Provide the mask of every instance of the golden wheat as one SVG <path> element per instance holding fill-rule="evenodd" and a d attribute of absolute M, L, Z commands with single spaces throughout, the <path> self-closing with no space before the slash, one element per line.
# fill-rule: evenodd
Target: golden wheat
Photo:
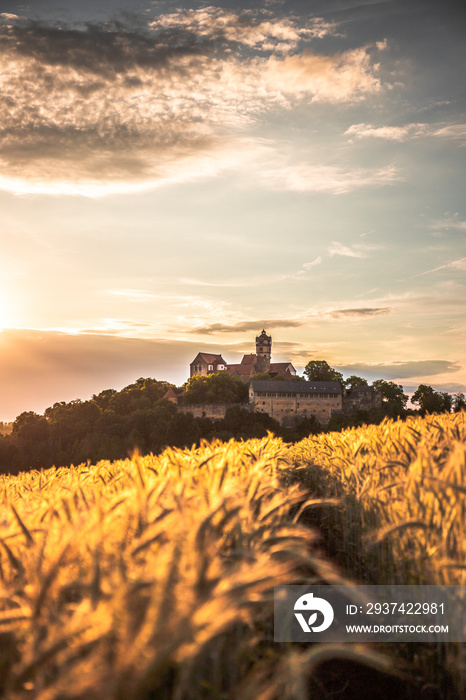
<path fill-rule="evenodd" d="M 365 649 L 292 650 L 273 643 L 273 586 L 283 584 L 344 581 L 343 576 L 378 583 L 465 583 L 466 569 L 465 416 L 461 414 L 395 422 L 309 438 L 294 446 L 272 436 L 259 440 L 204 443 L 190 450 L 168 449 L 158 457 L 136 455 L 130 460 L 56 468 L 0 477 L 0 693 L 9 700 L 109 700 L 165 698 L 305 698 L 308 674 L 323 658 L 358 659 L 383 672 L 393 668 L 389 658 Z M 454 659 L 458 689 L 462 682 L 459 652 L 453 649 L 447 663 Z M 419 654 L 416 669 L 429 673 L 425 655 Z M 330 558 L 322 557 L 322 545 Z"/>

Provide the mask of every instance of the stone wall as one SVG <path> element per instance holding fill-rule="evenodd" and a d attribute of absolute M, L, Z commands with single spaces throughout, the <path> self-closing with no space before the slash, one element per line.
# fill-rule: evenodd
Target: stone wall
<path fill-rule="evenodd" d="M 226 404 L 178 404 L 177 408 L 179 412 L 190 413 L 196 418 L 208 418 L 218 420 L 225 418 L 226 409 L 236 406 L 247 410 L 251 410 L 249 404 L 233 403 Z"/>
<path fill-rule="evenodd" d="M 374 409 L 382 409 L 382 394 L 374 389 L 372 386 L 365 386 L 363 387 L 357 387 L 347 392 L 347 393 L 343 398 L 343 410 L 345 414 L 354 414 L 358 411 L 368 411 Z"/>
<path fill-rule="evenodd" d="M 340 412 L 342 408 L 342 398 L 340 394 L 330 398 L 321 398 L 313 395 L 303 396 L 293 395 L 295 396 L 279 396 L 271 397 L 267 396 L 255 398 L 255 411 L 260 412 L 267 413 L 275 419 L 285 426 L 291 426 L 303 419 L 315 416 L 321 424 L 326 425 L 329 421 L 333 412 Z"/>
<path fill-rule="evenodd" d="M 283 396 L 261 396 L 255 397 L 255 403 L 203 404 L 178 404 L 177 411 L 185 413 L 190 413 L 196 418 L 209 418 L 213 420 L 220 420 L 224 418 L 227 409 L 234 406 L 253 412 L 267 413 L 285 426 L 293 426 L 303 419 L 315 416 L 322 425 L 327 425 L 333 414 L 337 415 L 343 411 L 347 414 L 356 413 L 357 410 L 367 410 L 381 407 L 381 394 L 369 386 L 369 390 L 355 392 L 342 398 L 341 394 L 326 398 L 317 395 L 301 396 L 297 395 Z"/>

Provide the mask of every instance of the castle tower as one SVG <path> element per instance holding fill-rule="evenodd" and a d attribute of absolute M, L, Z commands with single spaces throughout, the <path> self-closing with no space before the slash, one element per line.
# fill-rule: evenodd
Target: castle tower
<path fill-rule="evenodd" d="M 260 372 L 266 372 L 270 369 L 271 355 L 272 337 L 267 335 L 265 330 L 262 330 L 261 334 L 256 337 L 256 345 L 257 367 Z"/>

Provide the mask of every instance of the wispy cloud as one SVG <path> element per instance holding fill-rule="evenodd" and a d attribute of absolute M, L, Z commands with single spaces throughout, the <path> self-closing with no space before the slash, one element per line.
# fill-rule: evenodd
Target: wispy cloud
<path fill-rule="evenodd" d="M 433 135 L 439 137 L 455 141 L 460 143 L 460 145 L 466 145 L 466 124 L 451 124 L 440 128 L 433 132 Z"/>
<path fill-rule="evenodd" d="M 162 15 L 145 25 L 89 24 L 84 30 L 0 16 L 0 137 L 1 187 L 18 192 L 45 192 L 91 194 L 132 191 L 160 184 L 214 176 L 225 169 L 238 167 L 250 151 L 256 153 L 259 146 L 245 137 L 246 130 L 273 109 L 287 110 L 298 101 L 352 102 L 382 89 L 369 46 L 327 57 L 310 51 L 309 44 L 334 31 L 332 25 L 316 18 L 300 24 L 295 18 L 279 19 L 260 11 L 239 13 L 210 7 Z M 338 178 L 337 191 L 349 188 L 349 178 Z"/>
<path fill-rule="evenodd" d="M 320 265 L 322 262 L 322 257 L 320 256 L 316 258 L 313 261 L 305 263 L 303 265 L 304 270 L 299 272 L 298 274 L 303 274 L 303 272 L 310 269 L 315 266 Z"/>
<path fill-rule="evenodd" d="M 360 308 L 351 308 L 331 309 L 319 311 L 311 311 L 298 317 L 285 319 L 266 319 L 244 320 L 236 322 L 226 323 L 214 323 L 192 328 L 189 333 L 194 334 L 229 333 L 234 333 L 257 330 L 261 328 L 271 329 L 278 328 L 296 328 L 305 326 L 319 319 L 324 319 L 353 318 L 360 319 L 389 314 L 393 310 L 389 307 L 383 307 L 377 308 L 364 307 Z"/>
<path fill-rule="evenodd" d="M 380 246 L 357 243 L 350 246 L 346 246 L 339 242 L 333 241 L 327 250 L 330 256 L 339 256 L 357 258 L 367 258 L 370 251 L 379 249 Z"/>
<path fill-rule="evenodd" d="M 257 331 L 261 328 L 273 329 L 278 328 L 292 328 L 302 326 L 305 322 L 301 320 L 273 319 L 246 321 L 230 324 L 217 323 L 195 328 L 190 331 L 191 334 L 207 335 L 213 333 L 233 333 L 251 331 Z"/>
<path fill-rule="evenodd" d="M 458 362 L 446 360 L 416 360 L 414 361 L 405 361 L 390 363 L 347 364 L 343 366 L 339 365 L 338 369 L 348 375 L 354 374 L 369 377 L 373 380 L 377 378 L 383 378 L 389 380 L 432 376 L 447 373 L 454 373 L 461 369 L 461 365 Z"/>
<path fill-rule="evenodd" d="M 215 280 L 210 280 L 191 278 L 183 278 L 178 281 L 183 284 L 191 286 L 227 288 L 246 288 L 263 286 L 269 284 L 275 284 L 278 282 L 283 282 L 289 280 L 296 280 L 306 275 L 313 268 L 321 264 L 323 260 L 320 255 L 312 261 L 304 263 L 300 269 L 286 273 L 275 274 L 271 275 L 264 275 L 252 277 Z"/>
<path fill-rule="evenodd" d="M 466 221 L 459 219 L 457 214 L 454 216 L 450 216 L 443 219 L 438 219 L 431 222 L 428 226 L 431 230 L 438 231 L 446 231 L 453 230 L 462 231 L 466 232 Z"/>
<path fill-rule="evenodd" d="M 350 126 L 344 133 L 357 139 L 370 138 L 376 138 L 393 141 L 405 141 L 409 138 L 425 135 L 428 131 L 428 125 L 419 123 L 413 123 L 402 126 L 384 126 L 376 127 L 370 124 L 361 123 Z"/>
<path fill-rule="evenodd" d="M 389 125 L 376 126 L 366 123 L 352 124 L 344 133 L 346 135 L 358 140 L 368 138 L 376 138 L 391 141 L 403 142 L 412 139 L 423 137 L 434 137 L 452 140 L 460 142 L 462 146 L 466 144 L 466 124 L 441 124 L 411 123 L 400 126 L 387 126 Z"/>
<path fill-rule="evenodd" d="M 270 170 L 262 174 L 264 183 L 273 189 L 282 189 L 290 191 L 325 193 L 337 195 L 345 194 L 360 188 L 390 184 L 402 179 L 398 169 L 393 165 L 377 169 L 344 167 L 324 165 L 314 165 L 301 163 Z"/>
<path fill-rule="evenodd" d="M 335 318 L 344 317 L 354 317 L 359 318 L 364 317 L 386 315 L 391 313 L 393 309 L 389 307 L 381 307 L 379 308 L 358 308 L 338 309 L 334 311 L 329 312 L 330 316 Z"/>
<path fill-rule="evenodd" d="M 466 271 L 466 257 L 459 259 L 455 260 L 418 274 L 414 277 L 418 277 L 433 273 L 442 270 L 453 270 L 462 272 Z"/>

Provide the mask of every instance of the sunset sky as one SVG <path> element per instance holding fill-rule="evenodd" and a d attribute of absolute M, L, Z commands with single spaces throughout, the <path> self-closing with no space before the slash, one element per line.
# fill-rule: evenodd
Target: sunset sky
<path fill-rule="evenodd" d="M 465 10 L 460 0 L 266 0 L 262 2 L 154 2 L 138 0 L 0 0 L 0 382 L 0 420 L 13 420 L 22 410 L 42 411 L 57 401 L 88 398 L 106 388 L 119 389 L 142 376 L 183 383 L 198 350 L 221 352 L 227 361 L 238 362 L 244 352 L 254 352 L 254 336 L 264 328 L 273 336 L 273 361 L 291 360 L 300 374 L 309 359 L 324 359 L 344 373 L 397 381 L 409 392 L 423 382 L 452 393 L 466 390 L 465 332 L 466 215 Z"/>

